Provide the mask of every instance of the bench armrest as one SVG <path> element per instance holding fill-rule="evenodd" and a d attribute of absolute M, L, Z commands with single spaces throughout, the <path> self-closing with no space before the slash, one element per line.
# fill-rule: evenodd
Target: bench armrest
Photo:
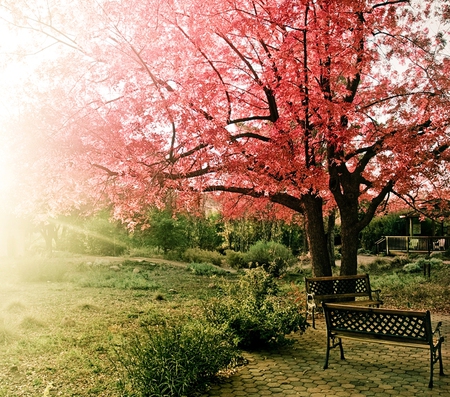
<path fill-rule="evenodd" d="M 317 306 L 315 301 L 315 297 L 314 293 L 307 293 L 306 300 L 307 305 L 308 309 L 312 310 L 314 307 L 314 310 Z"/>
<path fill-rule="evenodd" d="M 441 339 L 441 334 L 440 329 L 442 325 L 442 324 L 441 320 L 437 325 L 434 331 L 433 330 L 433 335 L 434 339 L 439 340 Z"/>
<path fill-rule="evenodd" d="M 380 298 L 381 289 L 375 289 L 377 290 L 372 290 L 372 294 L 373 292 L 375 296 L 375 300 L 378 300 L 379 302 Z"/>

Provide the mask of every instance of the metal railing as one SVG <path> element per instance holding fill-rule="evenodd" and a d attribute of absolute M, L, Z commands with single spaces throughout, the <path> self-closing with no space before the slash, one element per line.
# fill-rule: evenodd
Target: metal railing
<path fill-rule="evenodd" d="M 446 251 L 450 246 L 450 237 L 442 236 L 386 236 L 376 242 L 378 252 L 385 252 L 388 254 L 394 251 L 407 252 L 426 252 L 430 253 L 436 251 Z"/>

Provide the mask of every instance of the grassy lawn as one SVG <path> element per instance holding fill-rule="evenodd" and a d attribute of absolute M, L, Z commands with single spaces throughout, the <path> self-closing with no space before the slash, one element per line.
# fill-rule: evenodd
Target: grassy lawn
<path fill-rule="evenodd" d="M 1 262 L 0 299 L 0 396 L 119 396 L 117 385 L 120 376 L 113 363 L 117 351 L 124 339 L 133 334 L 144 323 L 153 321 L 152 317 L 159 314 L 170 316 L 195 316 L 202 300 L 214 294 L 214 278 L 196 275 L 184 266 L 176 266 L 162 263 L 140 262 L 126 260 L 114 261 L 114 268 L 107 259 L 88 260 L 81 258 L 65 258 L 16 260 Z"/>
<path fill-rule="evenodd" d="M 34 258 L 0 262 L 1 277 L 0 282 L 0 397 L 39 396 L 120 396 L 118 385 L 122 375 L 115 365 L 120 346 L 144 325 L 154 322 L 159 316 L 194 317 L 199 314 L 203 302 L 217 293 L 218 277 L 237 278 L 234 274 L 225 272 L 221 275 L 198 275 L 185 265 L 161 261 L 132 260 L 124 258 L 88 258 L 63 256 L 50 259 Z M 373 287 L 382 289 L 382 297 L 387 307 L 428 309 L 435 313 L 450 313 L 450 266 L 445 263 L 431 270 L 431 280 L 419 273 L 404 273 L 399 264 L 374 258 L 374 264 L 365 264 L 360 270 L 370 273 Z M 286 286 L 294 280 L 298 285 L 300 310 L 304 308 L 302 303 L 303 273 L 292 274 L 285 278 Z"/>

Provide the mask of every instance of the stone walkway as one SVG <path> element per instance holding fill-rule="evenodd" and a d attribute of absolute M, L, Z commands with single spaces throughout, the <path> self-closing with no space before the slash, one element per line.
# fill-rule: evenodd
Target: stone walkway
<path fill-rule="evenodd" d="M 425 349 L 401 347 L 375 343 L 367 343 L 344 339 L 343 343 L 346 360 L 340 360 L 338 348 L 330 352 L 329 369 L 323 370 L 326 348 L 326 327 L 322 316 L 316 320 L 316 329 L 309 328 L 303 335 L 294 335 L 295 344 L 270 351 L 243 354 L 249 363 L 222 383 L 214 385 L 203 397 L 303 396 L 314 397 L 349 396 L 353 397 L 372 396 L 416 396 L 420 395 L 441 396 L 450 396 L 450 317 L 432 314 L 433 329 L 439 320 L 443 322 L 441 332 L 446 339 L 443 344 L 443 354 L 444 372 L 449 376 L 439 377 L 439 363 L 434 366 L 434 387 L 431 391 L 428 387 L 429 377 L 429 351 Z"/>

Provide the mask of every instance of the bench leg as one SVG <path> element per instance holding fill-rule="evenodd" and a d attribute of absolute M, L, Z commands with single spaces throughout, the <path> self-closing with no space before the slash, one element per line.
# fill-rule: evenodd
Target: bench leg
<path fill-rule="evenodd" d="M 440 372 L 440 376 L 445 376 L 445 374 L 443 370 L 443 364 L 441 350 L 441 344 L 439 344 L 438 350 L 439 358 Z"/>
<path fill-rule="evenodd" d="M 432 347 L 430 350 L 430 378 L 428 387 L 431 389 L 432 387 L 433 389 L 433 374 L 435 358 L 434 353 Z"/>
<path fill-rule="evenodd" d="M 328 368 L 329 354 L 330 350 L 339 346 L 340 350 L 340 356 L 341 360 L 345 360 L 344 352 L 342 342 L 342 340 L 333 336 L 329 337 L 328 335 L 327 338 L 327 347 L 325 363 L 323 368 L 326 369 Z M 337 338 L 338 342 L 335 342 Z"/>
<path fill-rule="evenodd" d="M 340 340 L 339 338 L 339 344 L 340 350 L 341 360 L 345 360 L 343 347 L 342 342 L 341 338 Z"/>
<path fill-rule="evenodd" d="M 326 354 L 325 363 L 323 368 L 326 369 L 328 368 L 329 355 L 330 349 L 331 348 L 330 345 L 330 338 L 331 337 L 327 336 L 327 347 Z"/>

